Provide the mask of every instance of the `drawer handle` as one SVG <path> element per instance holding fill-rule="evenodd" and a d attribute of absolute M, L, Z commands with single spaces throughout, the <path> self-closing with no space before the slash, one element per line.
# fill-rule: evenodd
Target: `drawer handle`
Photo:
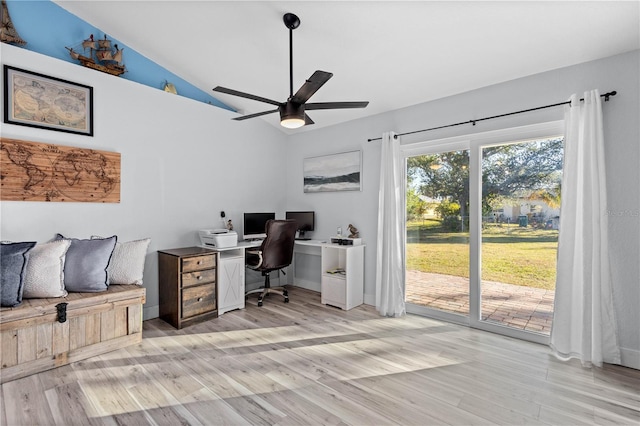
<path fill-rule="evenodd" d="M 203 261 L 197 261 L 197 265 L 200 265 L 202 262 Z"/>
<path fill-rule="evenodd" d="M 197 300 L 198 302 L 202 302 L 203 298 L 201 297 L 200 296 Z"/>
<path fill-rule="evenodd" d="M 202 276 L 197 276 L 197 280 L 201 280 L 202 278 Z"/>

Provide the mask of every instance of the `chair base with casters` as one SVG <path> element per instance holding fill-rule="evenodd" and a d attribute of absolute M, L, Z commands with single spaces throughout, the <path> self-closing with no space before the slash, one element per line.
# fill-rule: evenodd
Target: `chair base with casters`
<path fill-rule="evenodd" d="M 288 291 L 282 286 L 272 287 L 270 285 L 270 277 L 269 272 L 262 272 L 265 277 L 265 283 L 263 287 L 245 292 L 245 298 L 247 299 L 250 294 L 260 293 L 258 296 L 258 305 L 259 307 L 263 305 L 263 301 L 266 296 L 270 294 L 276 294 L 280 295 L 284 297 L 284 303 L 289 303 Z"/>

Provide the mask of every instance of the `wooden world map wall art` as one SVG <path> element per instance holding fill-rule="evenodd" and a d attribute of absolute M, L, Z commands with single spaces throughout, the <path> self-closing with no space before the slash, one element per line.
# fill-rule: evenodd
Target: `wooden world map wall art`
<path fill-rule="evenodd" d="M 93 202 L 120 203 L 120 153 L 111 152 L 2 138 L 0 138 L 0 200 L 5 201 Z"/>

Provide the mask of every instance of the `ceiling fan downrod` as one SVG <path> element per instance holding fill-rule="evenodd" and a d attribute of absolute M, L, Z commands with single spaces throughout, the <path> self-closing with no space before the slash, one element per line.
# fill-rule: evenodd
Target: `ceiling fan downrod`
<path fill-rule="evenodd" d="M 289 48 L 290 70 L 290 94 L 289 99 L 293 98 L 293 30 L 299 27 L 300 23 L 300 19 L 294 14 L 290 13 L 286 13 L 283 17 L 284 24 L 289 30 Z"/>

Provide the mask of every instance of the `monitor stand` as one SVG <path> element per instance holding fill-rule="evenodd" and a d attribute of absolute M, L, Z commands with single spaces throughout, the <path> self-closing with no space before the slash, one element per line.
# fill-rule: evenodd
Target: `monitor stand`
<path fill-rule="evenodd" d="M 305 235 L 305 231 L 300 230 L 299 232 L 298 230 L 298 237 L 296 238 L 295 239 L 299 241 L 308 241 L 312 239 L 310 238 L 306 238 Z"/>

